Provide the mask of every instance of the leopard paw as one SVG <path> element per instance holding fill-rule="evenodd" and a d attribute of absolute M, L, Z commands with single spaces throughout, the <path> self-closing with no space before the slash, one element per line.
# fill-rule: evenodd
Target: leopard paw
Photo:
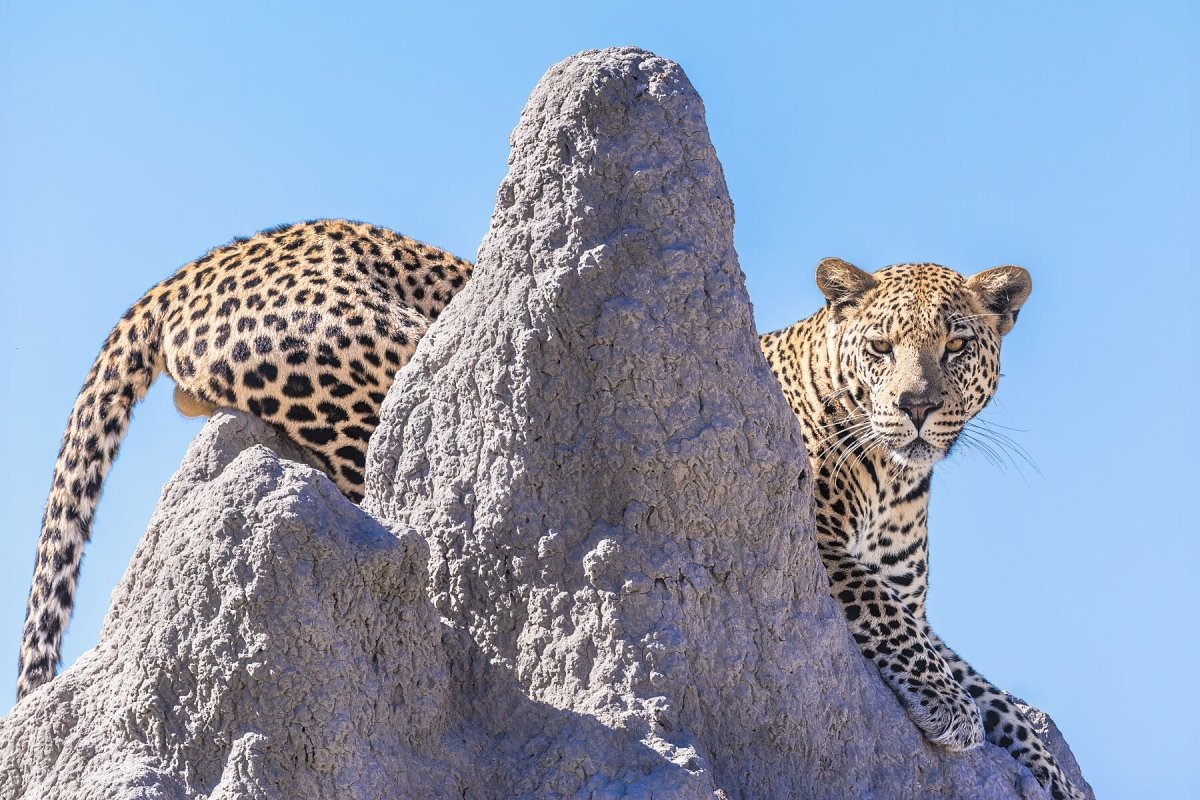
<path fill-rule="evenodd" d="M 919 695 L 915 701 L 915 707 L 910 707 L 909 713 L 930 742 L 951 752 L 962 752 L 980 747 L 985 739 L 985 730 L 979 709 L 965 691 L 956 685 L 952 687 L 944 687 Z"/>

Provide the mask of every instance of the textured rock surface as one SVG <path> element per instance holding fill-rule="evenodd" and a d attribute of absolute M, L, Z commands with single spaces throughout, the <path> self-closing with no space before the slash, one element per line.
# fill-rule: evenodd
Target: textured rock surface
<path fill-rule="evenodd" d="M 594 720 L 641 743 L 658 758 L 636 763 L 594 747 L 588 768 L 572 768 L 558 755 L 571 730 L 532 738 L 493 702 L 487 676 L 451 671 L 488 733 L 521 743 L 531 774 L 554 775 L 562 794 L 709 796 L 719 787 L 728 797 L 1042 797 L 1042 790 L 1004 753 L 991 747 L 953 758 L 928 747 L 876 674 L 860 657 L 831 598 L 809 528 L 807 465 L 796 423 L 758 351 L 750 309 L 732 242 L 732 210 L 698 97 L 678 66 L 638 50 L 612 50 L 579 55 L 552 68 L 534 91 L 513 137 L 510 165 L 473 280 L 430 333 L 390 393 L 369 457 L 366 508 L 381 517 L 422 529 L 431 544 L 431 597 L 451 626 L 464 633 L 505 680 L 515 680 L 532 700 Z"/>
<path fill-rule="evenodd" d="M 395 786 L 420 786 L 424 797 L 459 797 L 477 781 L 468 731 L 455 730 L 439 618 L 423 592 L 428 552 L 424 539 L 411 531 L 390 531 L 344 499 L 322 472 L 280 458 L 270 448 L 302 459 L 299 451 L 256 418 L 220 413 L 204 428 L 170 484 L 115 596 L 97 647 L 0 721 L 0 796 L 36 798 L 373 798 L 390 795 Z M 443 741 L 452 730 L 453 747 Z"/>
<path fill-rule="evenodd" d="M 948 757 L 928 746 L 852 643 L 826 587 L 809 528 L 806 465 L 797 427 L 760 356 L 732 240 L 732 211 L 697 96 L 677 66 L 638 50 L 612 50 L 578 55 L 552 68 L 535 90 L 513 137 L 512 161 L 475 277 L 429 334 L 394 386 L 370 454 L 367 508 L 387 526 L 350 504 L 314 469 L 270 428 L 242 415 L 220 414 L 206 426 L 170 485 L 115 597 L 99 646 L 0 720 L 0 798 L 714 797 L 1043 798 L 1041 788 L 999 749 Z"/>

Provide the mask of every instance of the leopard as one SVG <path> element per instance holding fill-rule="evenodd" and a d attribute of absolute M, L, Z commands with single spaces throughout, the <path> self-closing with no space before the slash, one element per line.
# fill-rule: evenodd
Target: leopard
<path fill-rule="evenodd" d="M 864 659 L 873 664 L 927 740 L 953 753 L 979 748 L 985 740 L 1007 751 L 1056 799 L 1082 800 L 1086 795 L 1068 779 L 1017 702 L 982 676 L 933 632 L 925 616 L 929 575 L 928 513 L 933 467 L 972 435 L 963 430 L 995 396 L 999 381 L 1001 339 L 1012 330 L 1033 286 L 1028 270 L 1009 264 L 967 276 L 933 263 L 900 263 L 869 273 L 842 259 L 826 258 L 816 266 L 816 283 L 826 302 L 813 316 L 760 337 L 761 349 L 801 427 L 811 469 L 817 546 L 833 596 Z"/>
<path fill-rule="evenodd" d="M 471 277 L 473 263 L 385 228 L 350 220 L 323 219 L 272 228 L 214 249 L 156 285 L 129 308 L 104 342 L 70 411 L 45 508 L 18 663 L 18 701 L 54 678 L 98 499 L 138 401 L 161 373 L 175 381 L 174 402 L 184 416 L 207 416 L 223 406 L 250 413 L 276 426 L 312 455 L 345 496 L 357 504 L 364 496 L 366 452 L 385 394 L 427 330 Z M 813 317 L 760 337 L 761 349 L 801 426 L 813 476 L 817 545 L 831 586 L 856 642 L 930 741 L 951 751 L 966 751 L 989 741 L 1007 750 L 1056 798 L 1080 798 L 1014 700 L 980 675 L 935 635 L 926 621 L 928 500 L 933 466 L 952 450 L 966 423 L 990 401 L 998 385 L 1000 339 L 1010 331 L 1032 286 L 1027 270 L 1005 265 L 968 278 L 934 264 L 902 264 L 869 274 L 837 258 L 819 264 L 816 281 L 827 302 Z"/>
<path fill-rule="evenodd" d="M 428 328 L 472 274 L 473 263 L 380 226 L 347 220 L 321 219 L 268 229 L 212 250 L 151 288 L 124 313 L 104 342 L 71 409 L 55 465 L 39 537 L 18 662 L 18 701 L 54 677 L 60 663 L 62 638 L 72 613 L 84 546 L 91 537 L 93 518 L 104 479 L 116 457 L 135 405 L 161 373 L 173 378 L 175 406 L 186 416 L 206 416 L 222 406 L 250 413 L 275 426 L 308 451 L 346 497 L 357 503 L 363 498 L 367 446 L 386 392 Z"/>

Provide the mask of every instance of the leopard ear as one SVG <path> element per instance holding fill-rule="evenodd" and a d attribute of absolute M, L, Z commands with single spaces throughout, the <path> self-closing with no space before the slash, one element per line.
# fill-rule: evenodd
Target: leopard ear
<path fill-rule="evenodd" d="M 878 281 L 872 276 L 850 263 L 837 258 L 825 258 L 818 265 L 816 271 L 816 283 L 830 305 L 835 311 L 839 311 L 855 302 L 862 294 L 878 285 Z"/>
<path fill-rule="evenodd" d="M 979 273 L 966 280 L 966 286 L 978 295 L 988 313 L 997 315 L 999 331 L 1001 335 L 1007 334 L 1014 326 L 1020 310 L 1032 290 L 1032 280 L 1027 270 L 1017 266 L 1008 265 L 996 267 Z"/>

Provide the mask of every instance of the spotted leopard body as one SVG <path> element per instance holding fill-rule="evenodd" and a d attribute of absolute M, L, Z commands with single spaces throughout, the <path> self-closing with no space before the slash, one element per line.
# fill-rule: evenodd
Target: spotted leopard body
<path fill-rule="evenodd" d="M 1011 329 L 1031 284 L 1021 268 L 1001 267 L 970 278 L 934 264 L 900 264 L 869 275 L 838 259 L 827 259 L 818 269 L 818 281 L 829 303 L 810 318 L 760 338 L 763 351 L 801 425 L 814 479 L 814 506 L 818 545 L 834 597 L 839 602 L 862 654 L 872 662 L 929 741 L 954 751 L 972 749 L 986 740 L 1007 750 L 1056 798 L 1084 797 L 1067 779 L 1020 708 L 935 636 L 925 617 L 929 569 L 927 519 L 933 465 L 956 445 L 966 424 L 993 398 L 999 378 L 1001 337 Z"/>
<path fill-rule="evenodd" d="M 340 220 L 323 220 L 276 228 L 211 251 L 152 288 L 130 308 L 108 336 L 73 406 L 62 442 L 45 511 L 20 651 L 18 698 L 52 678 L 60 659 L 62 636 L 70 617 L 81 559 L 104 478 L 118 450 L 134 406 L 161 372 L 176 382 L 175 403 L 184 414 L 201 415 L 223 406 L 248 411 L 278 426 L 312 453 L 344 494 L 356 502 L 363 497 L 366 445 L 378 422 L 378 410 L 397 371 L 408 360 L 421 336 L 471 274 L 472 264 L 384 228 Z"/>

